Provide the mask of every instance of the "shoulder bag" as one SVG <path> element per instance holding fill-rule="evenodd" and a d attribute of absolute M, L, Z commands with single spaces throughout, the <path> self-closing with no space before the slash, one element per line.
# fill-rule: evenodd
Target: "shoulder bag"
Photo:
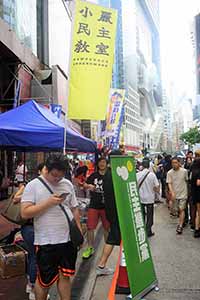
<path fill-rule="evenodd" d="M 18 203 L 14 203 L 13 200 L 16 193 L 13 193 L 7 201 L 7 203 L 1 214 L 1 215 L 9 221 L 18 225 L 23 225 L 27 223 L 27 220 L 22 219 L 21 214 L 21 206 L 20 202 Z"/>
<path fill-rule="evenodd" d="M 141 181 L 138 186 L 138 188 L 139 190 L 146 179 L 147 177 L 150 173 L 151 172 L 147 172 Z"/>
<path fill-rule="evenodd" d="M 70 239 L 72 243 L 75 248 L 79 248 L 83 243 L 84 242 L 84 238 L 80 230 L 77 225 L 76 221 L 74 218 L 71 220 L 67 212 L 62 204 L 59 204 L 59 205 L 65 216 L 67 220 L 69 225 Z M 55 194 L 54 193 L 45 181 L 40 177 L 38 177 L 38 179 L 48 190 L 51 194 Z"/>

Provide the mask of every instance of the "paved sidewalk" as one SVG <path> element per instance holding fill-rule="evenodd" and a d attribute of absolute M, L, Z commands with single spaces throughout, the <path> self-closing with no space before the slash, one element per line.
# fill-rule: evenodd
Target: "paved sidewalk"
<path fill-rule="evenodd" d="M 96 284 L 92 295 L 91 300 L 107 300 L 108 292 L 110 288 L 113 276 L 112 275 L 110 276 L 98 276 L 96 279 Z M 115 269 L 117 262 L 119 254 L 119 250 L 120 248 L 116 246 L 114 249 L 112 254 L 108 262 L 108 267 Z"/>
<path fill-rule="evenodd" d="M 160 292 L 152 292 L 143 298 L 147 300 L 200 300 L 200 239 L 194 239 L 189 227 L 184 230 L 183 235 L 177 236 L 176 233 L 176 229 L 177 219 L 170 219 L 167 207 L 163 204 L 159 204 L 156 208 L 155 219 L 155 227 L 154 225 L 155 236 L 150 239 L 150 244 L 159 284 Z M 102 277 L 97 279 L 95 288 L 91 300 L 107 300 L 108 291 L 111 283 L 112 277 L 108 276 L 109 277 Z M 115 266 L 118 255 L 117 250 L 112 256 L 110 262 L 111 266 Z M 125 296 L 124 295 L 116 296 L 116 300 L 124 300 Z"/>
<path fill-rule="evenodd" d="M 181 236 L 176 234 L 177 219 L 170 219 L 166 206 L 160 205 L 156 211 L 156 224 L 155 228 L 156 236 L 151 239 L 150 243 L 155 264 L 160 291 L 149 294 L 145 299 L 150 300 L 199 300 L 200 298 L 200 244 L 200 239 L 195 239 L 188 225 Z"/>

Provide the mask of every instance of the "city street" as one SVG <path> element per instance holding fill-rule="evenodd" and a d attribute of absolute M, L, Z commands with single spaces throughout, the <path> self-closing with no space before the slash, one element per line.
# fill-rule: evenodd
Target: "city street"
<path fill-rule="evenodd" d="M 199 253 L 200 241 L 199 239 L 194 239 L 189 227 L 185 228 L 183 235 L 177 236 L 175 231 L 176 227 L 176 220 L 170 218 L 166 206 L 161 204 L 156 207 L 155 224 L 154 228 L 155 236 L 150 239 L 150 243 L 160 289 L 160 292 L 152 292 L 144 298 L 147 300 L 200 300 L 200 288 L 199 273 L 200 257 Z M 106 299 L 107 291 L 110 285 L 111 278 L 101 277 L 97 279 L 95 288 L 93 293 L 92 300 Z M 121 295 L 116 297 L 116 300 L 122 300 L 126 297 Z M 118 255 L 116 251 L 114 255 Z"/>
<path fill-rule="evenodd" d="M 113 295 L 114 291 L 130 293 L 129 284 L 133 293 L 144 296 L 142 300 L 200 300 L 200 0 L 184 1 L 148 0 L 0 0 L 0 300 L 131 300 L 131 295 Z M 189 218 L 190 224 L 184 224 Z"/>
<path fill-rule="evenodd" d="M 156 208 L 154 232 L 155 230 L 155 236 L 150 239 L 150 243 L 160 289 L 159 292 L 152 292 L 144 298 L 147 300 L 199 300 L 200 296 L 200 283 L 198 274 L 199 272 L 200 258 L 199 251 L 200 239 L 194 239 L 189 227 L 186 227 L 182 236 L 177 236 L 175 232 L 176 224 L 176 220 L 170 218 L 165 204 L 159 204 Z M 98 249 L 92 259 L 85 261 L 81 264 L 81 259 L 78 260 L 78 275 L 74 278 L 72 296 L 72 300 L 106 300 L 113 276 L 97 277 L 96 279 L 95 267 L 102 250 L 103 243 L 101 230 L 99 230 L 96 242 Z M 1 291 L 0 296 L 0 300 L 10 299 L 17 300 L 25 299 L 26 295 L 24 292 L 24 277 L 5 280 L 1 280 L 0 284 L 5 287 Z M 109 261 L 109 267 L 115 268 L 120 248 L 116 247 Z M 51 300 L 57 300 L 57 294 L 54 287 L 51 292 Z M 125 300 L 125 295 L 118 295 L 115 300 Z M 16 293 L 16 286 L 21 287 L 21 292 Z"/>

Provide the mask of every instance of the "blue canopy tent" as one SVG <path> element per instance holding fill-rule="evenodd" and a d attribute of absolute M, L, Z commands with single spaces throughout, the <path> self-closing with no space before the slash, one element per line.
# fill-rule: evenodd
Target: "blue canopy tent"
<path fill-rule="evenodd" d="M 31 100 L 25 104 L 0 115 L 0 148 L 25 151 L 59 151 L 63 149 L 64 143 L 64 122 L 56 117 L 53 113 L 41 105 L 37 104 L 34 100 Z M 96 143 L 70 128 L 67 128 L 66 135 L 66 150 L 89 153 L 95 153 L 97 149 L 96 147 Z"/>

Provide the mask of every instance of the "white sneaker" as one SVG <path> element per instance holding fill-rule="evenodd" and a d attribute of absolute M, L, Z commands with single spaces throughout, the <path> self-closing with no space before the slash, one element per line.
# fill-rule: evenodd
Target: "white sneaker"
<path fill-rule="evenodd" d="M 35 294 L 33 291 L 33 289 L 29 294 L 29 300 L 35 300 L 36 299 Z"/>
<path fill-rule="evenodd" d="M 29 293 L 29 300 L 35 300 L 36 299 L 35 294 L 32 289 Z M 50 296 L 48 293 L 46 300 L 50 300 Z"/>
<path fill-rule="evenodd" d="M 100 266 L 96 267 L 96 274 L 99 276 L 103 276 L 104 274 L 104 276 L 108 275 L 112 275 L 114 272 L 114 270 L 110 268 L 107 267 L 101 268 L 99 267 Z"/>

